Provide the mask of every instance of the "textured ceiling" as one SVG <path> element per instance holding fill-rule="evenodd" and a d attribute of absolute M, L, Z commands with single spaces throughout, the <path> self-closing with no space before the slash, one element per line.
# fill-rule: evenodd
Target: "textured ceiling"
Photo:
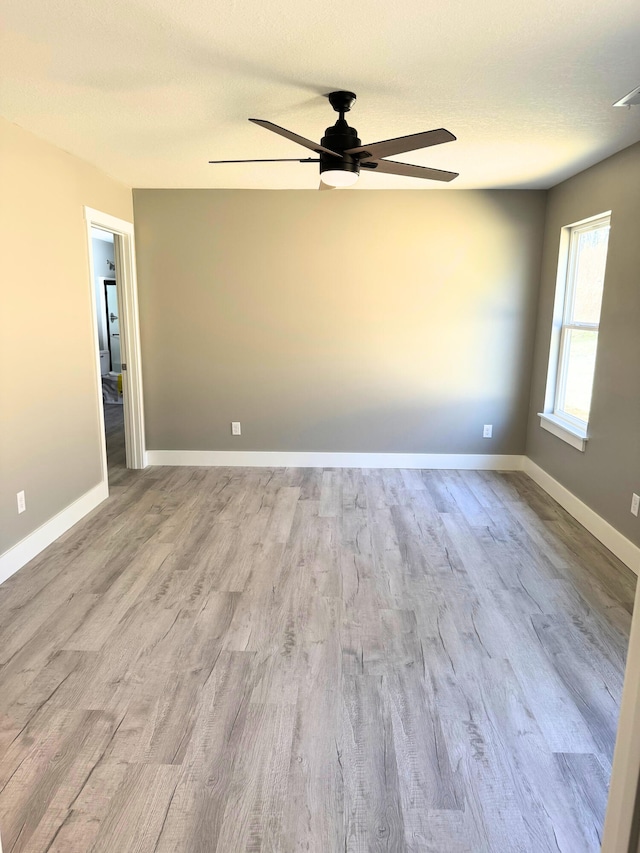
<path fill-rule="evenodd" d="M 323 95 L 336 88 L 352 89 L 359 97 L 349 117 L 364 143 L 444 126 L 459 138 L 456 142 L 393 159 L 461 172 L 451 188 L 510 187 L 544 189 L 640 139 L 640 108 L 612 108 L 612 103 L 640 84 L 640 8 L 637 0 L 537 0 L 448 0 L 407 0 L 403 3 L 285 0 L 223 0 L 109 0 L 3 0 L 0 52 L 0 114 L 134 187 L 317 188 L 317 165 L 295 163 L 211 166 L 208 159 L 307 156 L 306 150 L 247 121 L 248 117 L 266 118 L 317 141 L 336 117 Z M 384 175 L 364 174 L 357 188 L 442 188 L 441 184 Z"/>

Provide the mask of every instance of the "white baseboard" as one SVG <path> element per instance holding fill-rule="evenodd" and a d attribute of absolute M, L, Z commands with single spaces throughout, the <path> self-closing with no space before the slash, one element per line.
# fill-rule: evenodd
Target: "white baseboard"
<path fill-rule="evenodd" d="M 62 535 L 104 500 L 108 497 L 108 483 L 104 481 L 91 489 L 0 556 L 0 583 L 2 583 Z"/>
<path fill-rule="evenodd" d="M 640 548 L 628 539 L 620 532 L 529 458 L 525 456 L 523 470 L 528 475 L 616 556 L 636 574 L 640 576 Z"/>
<path fill-rule="evenodd" d="M 522 470 L 525 457 L 516 455 L 462 454 L 380 453 L 307 452 L 270 451 L 187 451 L 147 450 L 147 461 L 148 465 L 173 466 L 226 467 L 299 467 L 445 469 L 486 470 Z"/>

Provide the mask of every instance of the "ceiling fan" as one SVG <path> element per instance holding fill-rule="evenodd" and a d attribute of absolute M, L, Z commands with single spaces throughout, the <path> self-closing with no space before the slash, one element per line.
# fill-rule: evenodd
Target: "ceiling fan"
<path fill-rule="evenodd" d="M 454 135 L 442 128 L 363 145 L 357 135 L 357 130 L 349 126 L 344 117 L 345 113 L 349 112 L 356 98 L 354 92 L 337 91 L 329 93 L 328 98 L 334 110 L 340 114 L 334 126 L 326 129 L 324 136 L 319 144 L 268 121 L 259 119 L 248 120 L 286 138 L 318 154 L 319 158 L 290 158 L 208 161 L 212 164 L 260 162 L 287 162 L 320 163 L 321 188 L 332 188 L 352 186 L 357 180 L 361 169 L 396 175 L 448 182 L 457 177 L 458 173 L 391 161 L 383 158 L 456 140 Z"/>

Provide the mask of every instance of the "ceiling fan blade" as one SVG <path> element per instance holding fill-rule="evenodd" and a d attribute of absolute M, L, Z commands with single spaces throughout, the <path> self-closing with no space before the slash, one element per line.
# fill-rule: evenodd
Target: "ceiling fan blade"
<path fill-rule="evenodd" d="M 448 182 L 458 177 L 459 173 L 450 172 L 431 168 L 391 161 L 379 160 L 365 160 L 360 163 L 361 169 L 402 176 L 413 177 Z"/>
<path fill-rule="evenodd" d="M 274 132 L 317 153 L 323 153 L 335 156 L 341 158 L 341 155 L 321 145 L 292 132 L 269 121 L 249 118 L 249 121 Z"/>
<path fill-rule="evenodd" d="M 432 146 L 456 140 L 456 137 L 448 131 L 443 128 L 382 141 L 346 150 L 345 154 L 368 156 L 377 159 Z"/>
<path fill-rule="evenodd" d="M 209 164 L 247 163 L 268 162 L 289 162 L 312 163 L 319 163 L 321 160 L 314 158 L 305 158 L 301 159 L 295 158 L 276 158 L 274 159 L 252 159 L 230 160 L 208 161 Z"/>

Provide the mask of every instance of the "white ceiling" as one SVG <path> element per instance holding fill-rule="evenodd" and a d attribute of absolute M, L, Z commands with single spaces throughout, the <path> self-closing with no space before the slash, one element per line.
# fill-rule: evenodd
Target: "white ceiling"
<path fill-rule="evenodd" d="M 364 143 L 445 126 L 459 138 L 456 142 L 392 159 L 461 172 L 451 188 L 509 187 L 546 188 L 640 139 L 640 108 L 612 108 L 612 103 L 640 84 L 640 8 L 637 0 L 462 0 L 406 0 L 402 3 L 289 0 L 134 0 L 4 0 L 0 44 L 0 114 L 134 187 L 317 188 L 317 165 L 295 163 L 211 166 L 208 159 L 309 156 L 310 152 L 247 121 L 248 117 L 266 118 L 317 141 L 336 117 L 323 95 L 339 87 L 355 91 L 359 97 L 349 117 Z M 362 174 L 357 188 L 442 188 L 442 184 L 384 175 Z"/>

